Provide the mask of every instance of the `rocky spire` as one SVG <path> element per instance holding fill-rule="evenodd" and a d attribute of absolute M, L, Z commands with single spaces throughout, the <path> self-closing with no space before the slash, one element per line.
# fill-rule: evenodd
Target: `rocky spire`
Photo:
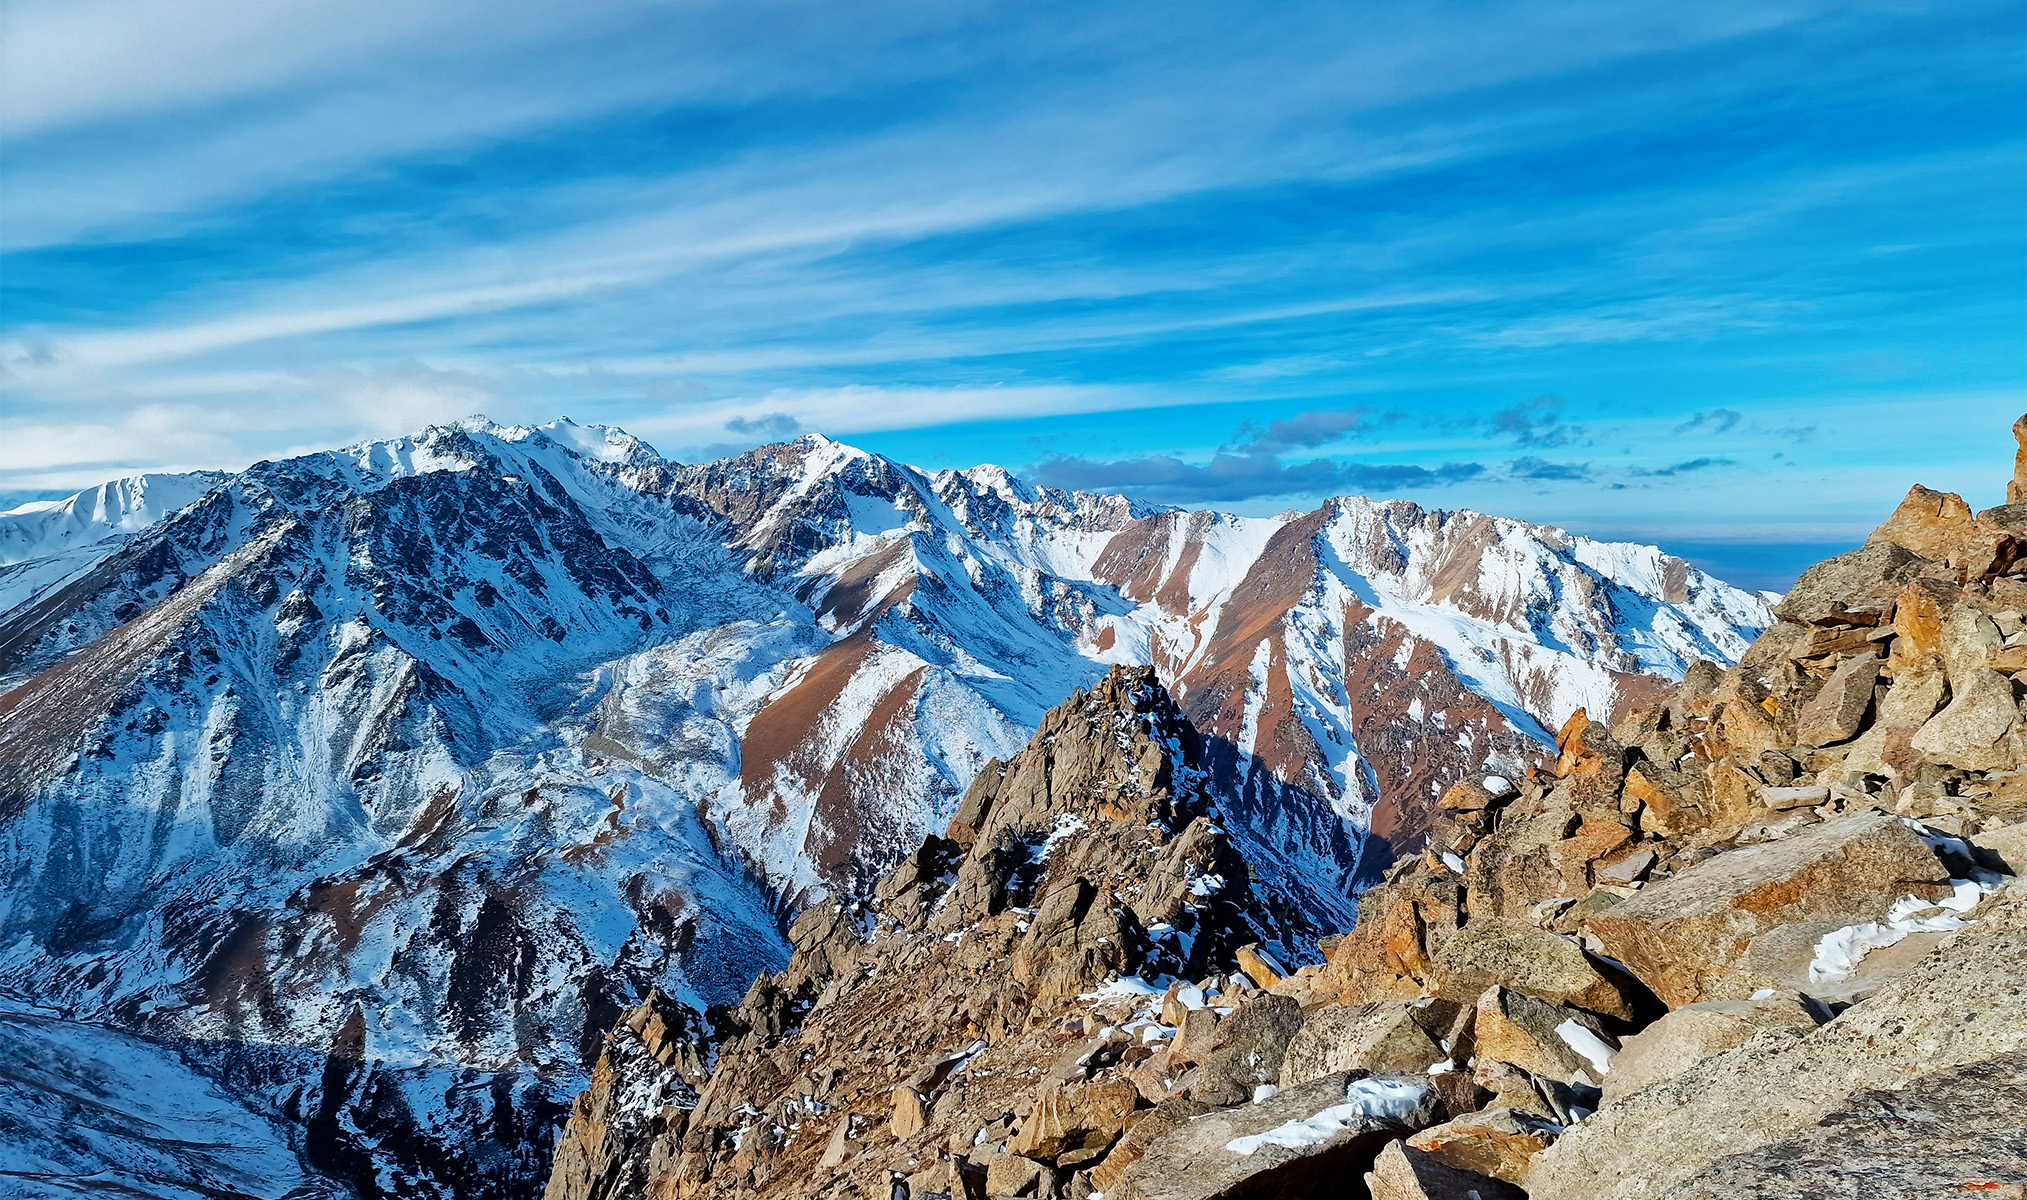
<path fill-rule="evenodd" d="M 2023 415 L 2014 424 L 2013 431 L 2017 444 L 2013 477 L 2009 482 L 2007 492 L 2007 505 L 2027 504 L 2027 415 Z"/>
<path fill-rule="evenodd" d="M 1042 1063 L 1058 1088 L 1112 1067 L 1119 1118 L 1145 1103 L 1118 1071 L 1153 1057 L 1153 1046 L 1127 1044 L 1098 1010 L 1143 1002 L 1173 980 L 1192 980 L 1193 1003 L 1270 983 L 1297 934 L 1255 890 L 1210 809 L 1198 737 L 1150 668 L 1120 668 L 1049 712 L 1025 750 L 980 772 L 943 836 L 931 836 L 864 899 L 826 902 L 803 913 L 789 933 L 795 951 L 787 970 L 758 980 L 738 1007 L 712 1014 L 716 1069 L 704 1076 L 678 1030 L 693 1019 L 657 995 L 616 1027 L 559 1146 L 551 1200 L 613 1200 L 631 1196 L 861 1194 L 896 1177 L 922 1176 L 917 1193 L 961 1194 L 966 1171 L 980 1180 L 1011 1134 L 1011 1112 L 1032 1108 Z M 1221 1082 L 1222 1089 L 1248 1095 L 1251 1079 Z"/>

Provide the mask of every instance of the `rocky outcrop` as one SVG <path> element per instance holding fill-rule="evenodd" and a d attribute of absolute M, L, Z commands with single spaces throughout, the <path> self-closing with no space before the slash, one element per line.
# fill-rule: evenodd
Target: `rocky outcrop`
<path fill-rule="evenodd" d="M 597 1071 L 560 1141 L 550 1200 L 618 1200 L 622 1197 L 886 1195 L 897 1179 L 915 1195 L 964 1194 L 966 1188 L 1053 1194 L 1110 1161 L 1118 1171 L 1135 1155 L 1169 1153 L 1152 1135 L 1115 1155 L 1114 1146 L 1169 1103 L 1208 1108 L 1201 1095 L 1241 1101 L 1275 1080 L 1301 1010 L 1236 970 L 1242 948 L 1254 964 L 1293 954 L 1305 933 L 1292 909 L 1256 887 L 1209 812 L 1199 738 L 1148 669 L 1119 669 L 1049 713 L 1025 751 L 980 772 L 944 836 L 932 836 L 863 901 L 810 909 L 790 931 L 795 953 L 785 971 L 759 979 L 740 1006 L 712 1016 L 715 1066 L 706 1078 L 685 1072 L 693 1051 L 657 1053 L 634 1032 L 646 1019 L 638 1010 L 610 1034 Z M 1161 990 L 1140 982 L 1152 977 L 1202 981 Z"/>

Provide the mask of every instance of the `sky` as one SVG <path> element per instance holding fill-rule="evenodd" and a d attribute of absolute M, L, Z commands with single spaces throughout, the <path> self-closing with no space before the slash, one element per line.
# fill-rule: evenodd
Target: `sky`
<path fill-rule="evenodd" d="M 1999 504 L 2027 381 L 2027 9 L 2016 3 L 1566 0 L 1490 3 L 837 3 L 473 0 L 0 0 L 0 504 L 58 495 L 136 470 L 231 467 L 463 417 L 615 423 L 688 462 L 814 431 L 932 469 L 995 461 L 1037 481 L 1265 515 L 1350 492 L 1486 511 L 1660 544 L 1747 586 L 1782 587 L 1803 564 L 1858 543 L 1915 481 Z"/>

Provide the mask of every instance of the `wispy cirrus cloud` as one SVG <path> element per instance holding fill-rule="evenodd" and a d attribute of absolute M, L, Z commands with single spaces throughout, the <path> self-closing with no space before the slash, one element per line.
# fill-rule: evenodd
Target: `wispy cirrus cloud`
<path fill-rule="evenodd" d="M 1881 388 L 1905 411 L 2001 412 L 2017 397 L 2019 205 L 2000 202 L 2023 159 L 2016 13 L 2005 3 L 1859 8 L 1809 0 L 1688 6 L 1503 0 L 1460 19 L 1443 6 L 946 4 L 599 0 L 567 10 L 528 1 L 175 6 L 156 0 L 17 0 L 0 44 L 0 130 L 9 140 L 7 259 L 0 277 L 0 417 L 26 457 L 0 460 L 0 490 L 164 462 L 221 466 L 484 407 L 507 419 L 602 418 L 696 451 L 807 428 L 862 439 L 906 457 L 1020 461 L 1039 430 L 1075 438 L 1056 469 L 1232 498 L 1442 487 L 1445 499 L 1575 521 L 1599 512 L 1596 482 L 1673 469 L 1672 488 L 1708 487 L 1755 454 L 1755 437 L 1841 461 L 1881 453 L 1826 409 Z M 1967 452 L 1927 432 L 1894 450 L 1913 468 Z"/>

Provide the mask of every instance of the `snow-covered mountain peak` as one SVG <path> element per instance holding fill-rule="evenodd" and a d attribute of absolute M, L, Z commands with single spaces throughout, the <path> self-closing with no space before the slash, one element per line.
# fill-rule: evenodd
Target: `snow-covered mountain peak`
<path fill-rule="evenodd" d="M 188 506 L 228 476 L 223 472 L 206 471 L 186 473 L 142 473 L 113 480 L 61 499 L 29 502 L 0 513 L 0 567 L 97 545 L 113 537 L 135 533 Z"/>
<path fill-rule="evenodd" d="M 536 426 L 502 425 L 483 415 L 474 415 L 457 423 L 470 432 L 486 434 L 505 442 L 520 443 L 535 439 L 544 439 L 584 458 L 603 463 L 636 466 L 666 462 L 650 444 L 620 428 L 595 423 L 579 424 L 566 416 Z"/>
<path fill-rule="evenodd" d="M 1732 659 L 1769 618 L 1765 604 L 1649 547 L 1596 542 L 1515 520 L 1351 496 L 1271 519 L 1178 509 L 1036 485 L 996 466 L 927 472 L 816 434 L 700 465 L 669 462 L 623 431 L 562 421 L 525 427 L 476 418 L 180 484 L 148 483 L 0 516 L 6 523 L 80 519 L 105 534 L 87 546 L 0 567 L 0 982 L 71 1015 L 188 1036 L 346 1050 L 347 1059 L 533 1072 L 528 1087 L 569 1093 L 615 1011 L 655 986 L 698 1006 L 731 999 L 784 951 L 778 917 L 815 895 L 861 889 L 945 822 L 974 775 L 1020 750 L 1049 708 L 1117 663 L 1151 664 L 1205 740 L 1222 822 L 1290 908 L 1340 926 L 1393 849 L 1415 850 L 1441 787 L 1487 766 L 1522 769 L 1576 706 L 1600 715 L 1698 658 Z M 410 1125 L 434 1120 L 440 1100 L 416 1095 Z"/>

